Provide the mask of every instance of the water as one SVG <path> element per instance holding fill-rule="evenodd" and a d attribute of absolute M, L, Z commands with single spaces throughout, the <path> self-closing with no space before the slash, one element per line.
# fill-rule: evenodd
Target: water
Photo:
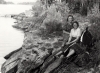
<path fill-rule="evenodd" d="M 14 22 L 15 20 L 10 18 L 4 17 L 0 17 L 0 68 L 3 62 L 4 64 L 5 59 L 3 57 L 12 51 L 21 47 L 22 46 L 24 37 L 24 33 L 23 32 L 12 27 L 13 24 L 14 26 Z M 18 14 L 25 11 L 26 10 L 31 9 L 31 5 L 0 5 L 0 15 L 13 14 Z"/>
<path fill-rule="evenodd" d="M 32 5 L 14 5 L 10 4 L 6 5 L 0 4 L 0 15 L 9 14 L 18 14 L 25 11 L 26 10 L 28 10 L 32 8 Z"/>

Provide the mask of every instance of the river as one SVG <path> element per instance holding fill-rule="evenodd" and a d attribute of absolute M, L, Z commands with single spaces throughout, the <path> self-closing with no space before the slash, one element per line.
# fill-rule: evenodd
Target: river
<path fill-rule="evenodd" d="M 15 20 L 9 17 L 0 17 L 0 68 L 3 62 L 4 64 L 5 59 L 3 57 L 12 51 L 21 47 L 23 43 L 24 35 L 24 33 L 23 32 L 12 27 L 13 24 L 14 26 L 14 22 Z M 32 9 L 30 8 L 33 6 L 29 5 L 0 5 L 0 15 L 3 16 L 7 14 L 18 14 L 25 11 L 26 10 Z"/>

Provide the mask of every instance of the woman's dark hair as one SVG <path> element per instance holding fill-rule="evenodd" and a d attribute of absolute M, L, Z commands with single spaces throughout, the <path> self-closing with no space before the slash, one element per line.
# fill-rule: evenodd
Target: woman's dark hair
<path fill-rule="evenodd" d="M 76 21 L 75 20 L 72 24 L 73 27 L 74 23 L 78 24 L 77 25 L 77 27 L 79 27 L 79 23 Z"/>
<path fill-rule="evenodd" d="M 72 21 L 74 21 L 74 19 L 73 15 L 68 15 L 67 22 L 70 16 L 71 18 L 72 16 Z"/>

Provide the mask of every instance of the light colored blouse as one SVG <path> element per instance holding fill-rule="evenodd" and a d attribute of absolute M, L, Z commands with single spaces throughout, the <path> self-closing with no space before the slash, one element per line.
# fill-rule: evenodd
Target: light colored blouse
<path fill-rule="evenodd" d="M 74 37 L 77 38 L 75 37 L 80 37 L 81 35 L 81 29 L 79 28 L 75 29 L 71 29 L 70 36 Z"/>

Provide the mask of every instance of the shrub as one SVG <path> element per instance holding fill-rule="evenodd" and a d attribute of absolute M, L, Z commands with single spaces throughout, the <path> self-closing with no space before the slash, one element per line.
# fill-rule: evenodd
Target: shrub
<path fill-rule="evenodd" d="M 92 57 L 91 57 L 93 61 L 93 62 L 95 65 L 99 65 L 100 63 L 100 17 L 98 16 L 92 16 L 89 18 L 90 20 L 91 25 L 89 29 L 91 32 L 94 38 L 95 40 L 96 38 L 96 40 L 93 51 L 91 53 Z"/>
<path fill-rule="evenodd" d="M 90 30 L 94 37 L 95 38 L 99 40 L 100 40 L 100 17 L 94 17 L 96 16 L 90 18 L 91 27 L 90 25 Z"/>
<path fill-rule="evenodd" d="M 36 12 L 37 16 L 41 14 L 43 11 L 43 7 L 41 6 L 43 6 L 41 2 L 38 1 L 33 5 L 32 10 L 35 15 Z"/>
<path fill-rule="evenodd" d="M 45 27 L 47 28 L 43 29 L 41 29 L 42 31 L 41 30 L 42 35 L 48 35 L 56 33 L 54 34 L 57 35 L 62 35 L 62 24 L 55 20 L 53 21 L 52 21 L 45 23 Z"/>
<path fill-rule="evenodd" d="M 96 51 L 97 56 L 96 54 L 97 62 L 99 62 L 100 64 L 100 39 L 97 43 L 96 41 L 96 46 L 95 44 L 97 52 Z"/>
<path fill-rule="evenodd" d="M 60 3 L 57 3 L 57 10 L 60 11 L 62 16 L 66 13 L 69 13 L 70 11 L 68 6 L 69 5 L 64 2 Z"/>

